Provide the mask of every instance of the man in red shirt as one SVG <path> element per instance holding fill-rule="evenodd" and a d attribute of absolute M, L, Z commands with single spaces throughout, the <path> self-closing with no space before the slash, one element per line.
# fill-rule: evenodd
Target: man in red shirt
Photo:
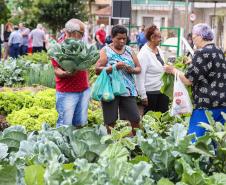
<path fill-rule="evenodd" d="M 88 71 L 76 71 L 75 73 L 71 73 L 64 71 L 54 59 L 52 59 L 52 64 L 54 68 L 56 84 L 56 107 L 58 114 L 57 127 L 64 126 L 62 125 L 67 125 L 82 126 L 87 123 L 88 106 L 90 95 L 90 90 L 88 80 Z M 78 40 L 82 39 L 84 32 L 84 23 L 77 19 L 71 19 L 65 24 L 66 38 L 72 38 Z"/>
<path fill-rule="evenodd" d="M 101 24 L 99 29 L 95 34 L 96 41 L 97 43 L 96 42 L 97 49 L 100 49 L 104 47 L 106 38 L 106 33 L 104 29 L 105 29 L 105 25 L 103 24 Z"/>

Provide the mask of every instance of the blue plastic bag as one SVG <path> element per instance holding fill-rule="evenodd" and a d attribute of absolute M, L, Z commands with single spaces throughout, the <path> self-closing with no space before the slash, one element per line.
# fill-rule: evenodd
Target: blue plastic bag
<path fill-rule="evenodd" d="M 112 90 L 112 86 L 111 83 L 110 78 L 107 73 L 106 70 L 107 69 L 103 69 L 100 75 L 99 75 L 92 88 L 91 95 L 92 99 L 96 100 L 97 101 L 111 101 L 115 98 Z"/>
<path fill-rule="evenodd" d="M 121 72 L 116 69 L 116 65 L 113 65 L 112 68 L 112 87 L 113 93 L 115 96 L 119 96 L 127 93 L 128 91 L 125 85 L 123 77 Z"/>

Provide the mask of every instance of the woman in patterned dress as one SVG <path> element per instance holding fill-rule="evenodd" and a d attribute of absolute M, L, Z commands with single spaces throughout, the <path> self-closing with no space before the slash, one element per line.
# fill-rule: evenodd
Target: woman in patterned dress
<path fill-rule="evenodd" d="M 118 111 L 121 120 L 127 120 L 131 122 L 132 130 L 133 134 L 136 134 L 134 128 L 139 128 L 140 115 L 138 109 L 135 98 L 137 95 L 134 78 L 134 74 L 140 73 L 141 69 L 140 65 L 136 56 L 134 52 L 130 47 L 126 45 L 127 37 L 127 29 L 123 26 L 117 25 L 112 28 L 111 33 L 112 39 L 112 43 L 108 45 L 101 49 L 100 53 L 100 57 L 96 64 L 96 73 L 99 74 L 105 67 L 107 72 L 111 76 L 112 69 L 112 65 L 116 65 L 116 69 L 120 71 L 122 75 L 125 85 L 127 89 L 127 93 L 121 96 L 116 96 L 114 100 L 109 102 L 102 102 L 102 106 L 103 112 L 104 122 L 107 127 L 108 133 L 110 133 L 112 128 L 115 126 L 116 121 L 118 118 Z"/>
<path fill-rule="evenodd" d="M 222 50 L 216 47 L 214 43 L 213 44 L 214 35 L 210 27 L 206 24 L 201 23 L 196 25 L 193 27 L 192 36 L 193 42 L 197 49 L 192 59 L 192 62 L 188 68 L 187 72 L 184 74 L 171 66 L 165 66 L 165 71 L 175 75 L 178 71 L 181 79 L 185 85 L 192 85 L 192 90 L 194 102 L 194 109 L 190 121 L 188 130 L 188 134 L 195 133 L 197 137 L 203 136 L 206 130 L 198 125 L 202 122 L 208 123 L 207 116 L 206 118 L 205 111 L 207 110 L 211 111 L 213 117 L 216 122 L 221 122 L 223 125 L 225 121 L 220 113 L 222 112 L 226 113 L 226 62 L 224 54 Z"/>

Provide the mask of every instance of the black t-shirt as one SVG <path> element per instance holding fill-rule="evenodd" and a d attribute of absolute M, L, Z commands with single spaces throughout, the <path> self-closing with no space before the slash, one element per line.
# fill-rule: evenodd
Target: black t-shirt
<path fill-rule="evenodd" d="M 5 31 L 4 32 L 4 42 L 8 42 L 9 37 L 11 33 L 12 32 Z"/>
<path fill-rule="evenodd" d="M 218 48 L 213 44 L 209 44 L 202 48 L 196 51 L 187 72 L 186 71 L 185 77 L 189 79 L 192 83 L 192 88 L 194 103 L 195 108 L 205 108 L 203 109 L 211 108 L 215 108 L 226 107 L 226 62 L 225 57 L 223 51 Z"/>

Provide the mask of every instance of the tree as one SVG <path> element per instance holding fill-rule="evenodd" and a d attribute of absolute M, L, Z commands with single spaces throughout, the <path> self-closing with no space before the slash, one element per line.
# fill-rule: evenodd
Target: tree
<path fill-rule="evenodd" d="M 6 5 L 4 0 L 0 0 L 0 24 L 6 23 L 7 22 L 9 17 L 10 17 L 10 11 Z"/>
<path fill-rule="evenodd" d="M 39 11 L 38 18 L 39 22 L 44 22 L 53 30 L 58 30 L 64 27 L 65 22 L 72 18 L 76 18 L 82 20 L 82 21 L 87 20 L 88 16 L 87 7 L 87 1 L 75 0 L 57 0 L 53 1 L 51 0 L 47 0 L 43 2 L 42 0 L 36 0 L 36 5 L 35 5 Z"/>

